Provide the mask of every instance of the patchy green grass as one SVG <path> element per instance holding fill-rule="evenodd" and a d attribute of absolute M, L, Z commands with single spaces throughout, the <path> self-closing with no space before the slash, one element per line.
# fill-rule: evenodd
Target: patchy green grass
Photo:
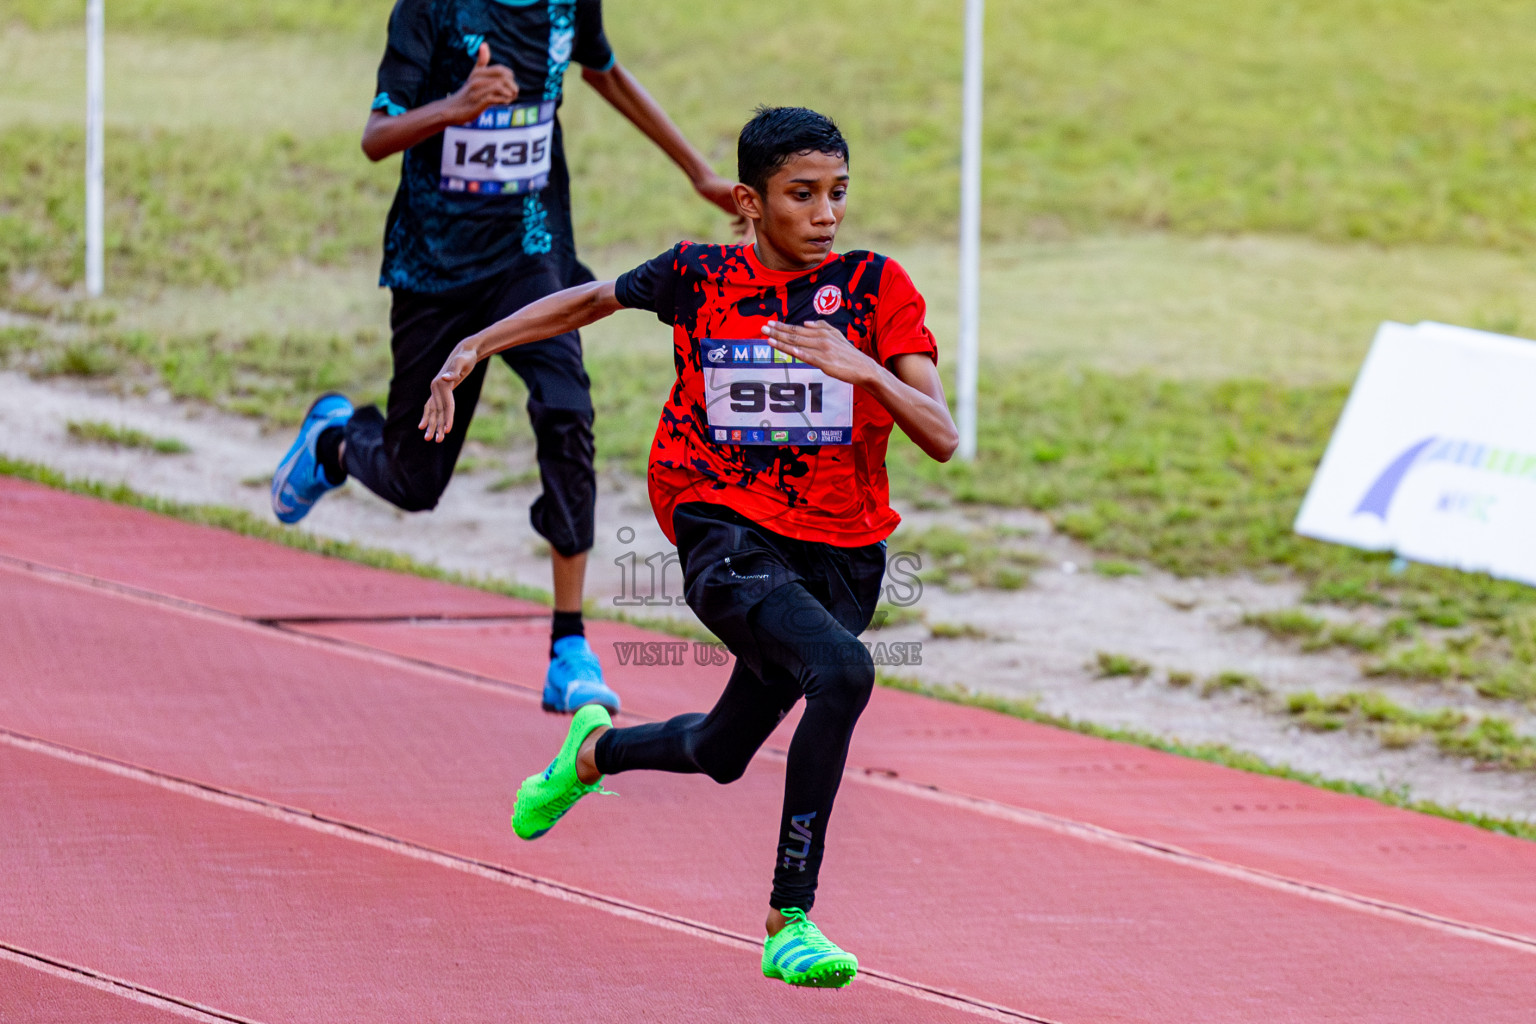
<path fill-rule="evenodd" d="M 1452 708 L 1423 711 L 1404 707 L 1378 691 L 1354 691 L 1320 696 L 1310 691 L 1288 695 L 1285 709 L 1304 727 L 1318 731 L 1352 729 L 1371 732 L 1388 748 L 1402 748 L 1428 738 L 1446 755 L 1471 758 L 1479 764 L 1510 770 L 1536 770 L 1536 738 L 1520 734 L 1509 720 L 1498 716 L 1473 717 Z"/>
<path fill-rule="evenodd" d="M 892 552 L 909 552 L 918 556 L 922 562 L 917 574 L 924 583 L 961 590 L 976 586 L 1016 591 L 1029 583 L 1031 569 L 1039 562 L 1038 555 L 993 531 L 978 530 L 964 531 L 946 526 L 936 526 L 920 530 L 902 529 L 891 537 L 889 547 Z"/>
<path fill-rule="evenodd" d="M 383 38 L 383 24 L 389 9 L 369 0 L 264 0 L 260 3 L 220 3 L 215 0 L 114 0 L 107 14 L 109 30 L 128 29 L 150 29 L 176 36 L 198 35 L 237 38 L 277 33 L 344 32 L 368 33 Z M 9 0 L 0 15 L 0 24 L 12 20 L 37 29 L 78 28 L 84 16 L 79 4 L 68 0 Z"/>
<path fill-rule="evenodd" d="M 1299 642 L 1303 651 L 1343 646 L 1359 652 L 1380 655 L 1363 666 L 1368 675 L 1413 681 L 1469 684 L 1478 694 L 1491 699 L 1536 701 L 1536 645 L 1531 641 L 1536 615 L 1525 587 L 1510 591 L 1507 586 L 1484 580 L 1486 587 L 1520 600 L 1467 602 L 1410 590 L 1394 598 L 1377 594 L 1378 600 L 1394 604 L 1408 613 L 1393 616 L 1377 627 L 1358 622 L 1332 623 L 1298 608 L 1246 614 L 1243 620 L 1281 639 Z M 1462 630 L 1458 633 L 1432 638 L 1421 635 L 1425 627 Z"/>
<path fill-rule="evenodd" d="M 1397 616 L 1378 626 L 1357 622 L 1331 622 L 1299 608 L 1288 608 L 1265 612 L 1245 614 L 1242 621 L 1247 625 L 1257 626 L 1278 639 L 1298 641 L 1303 650 L 1314 651 L 1334 647 L 1342 647 L 1365 653 L 1379 653 L 1394 642 L 1415 636 L 1418 624 L 1413 616 Z"/>
<path fill-rule="evenodd" d="M 84 443 L 96 444 L 119 448 L 142 449 L 165 455 L 183 454 L 191 451 L 190 446 L 177 438 L 167 437 L 157 437 L 138 430 L 101 421 L 79 421 L 71 420 L 66 422 L 66 432 L 71 439 Z"/>
<path fill-rule="evenodd" d="M 247 137 L 227 132 L 113 131 L 108 132 L 104 158 L 111 194 L 106 223 L 106 256 L 112 288 L 208 283 L 227 285 L 272 271 L 298 258 L 321 265 L 354 261 L 378 252 L 384 214 L 397 171 L 366 162 L 351 139 L 300 140 L 291 136 Z M 83 202 L 76 168 L 84 165 L 83 130 L 77 125 L 20 125 L 0 130 L 0 284 L 22 268 L 40 272 L 61 286 L 78 282 L 83 272 Z"/>
<path fill-rule="evenodd" d="M 1234 670 L 1223 670 L 1207 679 L 1201 686 L 1201 697 L 1209 697 L 1224 693 L 1237 693 L 1242 695 L 1265 696 L 1270 690 L 1259 680 L 1250 674 Z"/>
<path fill-rule="evenodd" d="M 1536 114 L 1523 72 L 1532 57 L 1536 10 L 1516 0 L 1406 0 L 1387 6 L 1376 0 L 1157 0 L 1131 5 L 1103 0 L 1044 0 L 1025 9 L 995 8 L 989 21 L 986 226 L 995 240 L 1151 229 L 1187 235 L 1275 233 L 1338 241 L 1449 243 L 1529 251 L 1536 240 L 1536 183 L 1524 171 L 1536 153 Z M 254 113 L 219 131 L 159 136 L 153 149 L 116 132 L 107 147 L 115 243 L 110 275 L 240 274 L 241 250 L 204 252 L 163 265 L 133 257 L 151 251 L 178 256 L 175 223 L 223 222 L 225 210 L 251 203 L 284 219 L 250 217 L 248 230 L 289 236 L 306 228 L 300 210 L 323 224 L 356 178 L 389 184 L 390 165 L 370 170 L 355 152 L 388 8 L 361 0 L 235 4 L 203 0 L 124 0 L 109 11 L 109 38 L 156 53 L 139 59 L 119 52 L 113 124 L 138 125 L 185 110 L 188 121 L 226 98 L 244 116 L 243 96 L 263 96 Z M 605 20 L 617 52 L 722 169 L 730 168 L 735 132 L 754 106 L 764 102 L 819 105 L 842 120 L 853 147 L 858 241 L 925 241 L 951 237 L 956 223 L 961 10 L 947 0 L 912 0 L 896 18 L 874 0 L 832 0 L 779 23 L 745 0 L 721 0 L 701 19 L 692 4 L 610 5 Z M 721 220 L 698 201 L 666 158 L 573 78 L 567 110 L 579 235 L 588 244 L 632 243 L 655 249 L 681 234 L 719 233 Z M 11 0 L 0 15 L 16 38 L 2 61 L 24 97 L 7 108 L 10 122 L 40 108 L 47 123 L 65 123 L 57 111 L 79 111 L 80 75 L 30 53 L 50 49 L 77 63 L 79 6 L 66 0 Z M 56 202 L 3 224 L 4 256 L 14 267 L 37 263 L 72 281 L 76 262 L 56 252 L 78 220 L 78 165 L 68 132 L 15 137 L 8 128 L 0 168 L 48 154 L 42 192 Z M 179 172 L 121 160 L 140 147 L 173 164 L 207 160 L 210 173 L 275 182 L 286 198 L 279 204 L 243 187 L 231 199 L 180 187 Z M 313 152 L 271 154 L 279 135 L 260 110 L 285 111 L 291 137 L 328 126 Z M 365 217 L 338 215 L 335 229 L 357 224 L 376 234 L 388 194 L 368 190 Z M 346 245 L 324 235 L 281 239 L 289 252 Z M 290 186 L 295 160 L 304 167 L 315 205 Z M 285 61 L 275 49 L 286 45 L 306 56 Z M 191 80 L 188 65 L 220 69 Z M 331 161 L 331 149 L 346 152 L 346 169 Z M 743 37 L 755 59 L 741 60 Z"/>
<path fill-rule="evenodd" d="M 31 349 L 33 372 L 40 375 L 119 376 L 130 384 L 147 374 L 177 398 L 207 402 L 224 409 L 282 425 L 296 424 L 316 394 L 328 390 L 345 391 L 361 402 L 381 400 L 388 384 L 389 354 L 377 329 L 364 329 L 349 337 L 333 333 L 295 332 L 280 336 L 261 334 L 235 338 L 218 334 L 159 336 L 142 331 L 98 333 L 93 340 Z M 496 416 L 494 399 L 487 420 Z"/>
<path fill-rule="evenodd" d="M 1258 627 L 1276 638 L 1314 641 L 1324 636 L 1330 627 L 1326 620 L 1298 608 L 1289 608 L 1265 612 L 1246 613 L 1242 620 L 1244 624 Z"/>
<path fill-rule="evenodd" d="M 61 376 L 84 378 L 108 377 L 117 373 L 122 369 L 122 362 L 114 346 L 96 341 L 73 341 L 54 349 L 33 371 L 38 377 Z"/>
<path fill-rule="evenodd" d="M 7 365 L 14 358 L 34 351 L 42 344 L 42 333 L 36 326 L 0 326 L 0 365 Z"/>
<path fill-rule="evenodd" d="M 906 625 L 919 623 L 924 621 L 923 613 L 914 607 L 893 605 L 882 601 L 877 607 L 869 627 L 870 631 L 891 628 L 896 628 Z"/>
<path fill-rule="evenodd" d="M 1174 381 L 1150 377 L 991 366 L 981 399 L 977 462 L 934 464 L 901 438 L 892 443 L 893 486 L 908 496 L 918 488 L 941 488 L 960 501 L 1033 507 L 1051 514 L 1060 529 L 1103 552 L 1152 563 L 1186 575 L 1281 566 L 1312 572 L 1338 559 L 1337 550 L 1296 537 L 1289 528 L 1346 395 L 1344 386 L 1286 387 L 1258 380 Z"/>
<path fill-rule="evenodd" d="M 985 639 L 988 634 L 983 630 L 969 623 L 945 622 L 933 622 L 928 625 L 930 636 L 936 639 Z"/>
<path fill-rule="evenodd" d="M 1047 0 L 991 10 L 988 24 L 986 225 L 997 238 L 1128 225 L 1196 233 L 1242 231 L 1297 232 L 1330 239 L 1467 241 L 1479 244 L 1526 245 L 1536 221 L 1536 186 L 1523 174 L 1536 144 L 1536 119 L 1522 71 L 1532 56 L 1536 11 L 1516 0 L 1475 0 L 1455 6 L 1424 0 L 1383 5 L 1375 0 L 1157 0 L 1131 5 L 1100 0 Z M 824 106 L 844 122 L 853 145 L 857 195 L 871 206 L 866 228 L 877 237 L 933 237 L 951 234 L 956 217 L 961 8 L 939 0 L 909 2 L 897 19 L 870 0 L 841 0 L 804 11 L 791 22 L 763 24 L 758 7 L 730 0 L 700 20 L 685 3 L 611 7 L 606 16 L 618 50 L 706 141 L 726 139 L 752 105 L 766 101 Z M 614 199 L 600 183 L 629 173 L 659 185 L 669 169 L 636 159 L 645 145 L 617 132 L 610 148 L 581 153 L 585 196 Z M 701 72 L 713 54 L 735 53 L 745 35 L 761 60 L 719 76 Z M 839 59 L 821 62 L 803 48 L 805 38 L 815 38 Z M 586 129 L 617 123 L 606 111 L 584 111 Z M 631 195 L 617 208 L 640 213 L 645 203 Z"/>
<path fill-rule="evenodd" d="M 1153 670 L 1151 665 L 1132 656 L 1121 653 L 1098 651 L 1095 657 L 1094 667 L 1100 678 L 1129 677 L 1140 680 L 1149 676 Z"/>
<path fill-rule="evenodd" d="M 526 486 L 539 481 L 540 477 L 538 468 L 531 468 L 518 473 L 504 474 L 486 487 L 487 491 L 491 493 L 500 493 L 518 487 Z"/>

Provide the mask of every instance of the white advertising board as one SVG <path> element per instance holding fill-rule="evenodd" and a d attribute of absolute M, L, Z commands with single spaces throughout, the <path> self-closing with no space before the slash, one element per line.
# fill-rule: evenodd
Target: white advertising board
<path fill-rule="evenodd" d="M 1411 326 L 1386 322 L 1379 330 L 1294 525 L 1301 535 L 1373 550 L 1391 550 L 1407 559 L 1475 571 L 1536 585 L 1536 342 L 1434 323 Z"/>

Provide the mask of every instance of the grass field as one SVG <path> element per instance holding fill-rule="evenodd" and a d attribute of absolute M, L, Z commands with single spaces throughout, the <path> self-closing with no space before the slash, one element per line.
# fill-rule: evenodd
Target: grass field
<path fill-rule="evenodd" d="M 1462 243 L 1527 251 L 1536 237 L 1536 182 L 1523 172 L 1536 145 L 1536 108 L 1523 79 L 1536 38 L 1536 8 L 1509 0 L 1478 0 L 1453 6 L 1434 0 L 1228 0 L 1152 0 L 1138 4 L 1047 0 L 1029 5 L 993 5 L 989 29 L 986 229 L 995 240 L 1146 228 L 1190 234 L 1276 232 L 1330 240 Z M 114 3 L 112 180 L 133 195 L 151 174 L 166 203 L 117 228 L 140 262 L 118 269 L 157 278 L 226 280 L 262 258 L 251 247 L 226 244 L 219 261 L 174 259 L 176 225 L 244 225 L 226 196 L 200 186 L 213 167 L 227 174 L 238 198 L 270 195 L 269 219 L 312 220 L 317 188 L 333 199 L 365 182 L 388 187 L 389 176 L 302 141 L 333 130 L 348 157 L 369 95 L 384 15 L 383 5 L 347 0 L 324 4 L 227 5 L 204 0 Z M 734 129 L 758 102 L 802 102 L 826 108 L 844 121 L 854 148 L 863 213 L 856 234 L 881 243 L 950 237 L 955 219 L 959 5 L 931 0 L 906 4 L 899 19 L 871 0 L 837 0 L 785 19 L 765 19 L 760 5 L 728 0 L 700 19 L 689 4 L 609 5 L 607 24 L 618 51 L 722 165 L 728 165 Z M 77 5 L 56 0 L 7 0 L 5 67 L 15 67 L 0 175 L 6 259 L 25 266 L 76 233 L 73 192 L 37 188 L 72 167 L 81 79 L 58 54 L 78 46 Z M 710 231 L 710 214 L 690 200 L 674 172 L 612 114 L 575 89 L 568 113 L 583 241 L 656 247 L 683 229 Z M 191 149 L 199 156 L 162 170 L 152 158 Z M 154 68 L 181 87 L 156 95 Z M 76 260 L 50 265 L 53 275 L 71 280 Z M 122 117 L 119 108 L 136 104 L 155 112 Z M 275 144 L 284 134 L 302 143 L 295 150 Z M 295 161 L 314 173 L 293 181 Z"/>
<path fill-rule="evenodd" d="M 1536 106 L 1524 79 L 1536 42 L 1536 6 L 1511 2 L 1188 0 L 1041 2 L 991 6 L 989 28 L 983 425 L 977 464 L 933 467 L 899 441 L 892 451 L 906 499 L 1034 506 L 1123 568 L 1148 563 L 1187 573 L 1295 573 L 1318 601 L 1373 608 L 1402 625 L 1373 652 L 1380 673 L 1528 701 L 1536 696 L 1536 591 L 1302 541 L 1289 526 L 1376 323 L 1436 319 L 1510 332 L 1536 333 Z M 357 150 L 388 6 L 357 1 L 216 4 L 209 0 L 113 0 L 109 16 L 109 301 L 83 305 L 68 290 L 80 277 L 83 60 L 76 2 L 3 0 L 0 16 L 0 303 L 37 316 L 40 328 L 0 333 L 0 355 L 35 372 L 98 375 L 289 423 L 321 386 L 377 397 L 386 383 L 386 298 L 373 287 L 380 232 L 397 164 L 368 165 Z M 731 169 L 733 132 L 756 102 L 804 102 L 838 115 L 853 142 L 855 185 L 846 244 L 880 246 L 901 258 L 929 297 L 941 344 L 953 337 L 959 4 L 917 0 L 895 17 L 869 0 L 839 0 L 778 20 L 760 6 L 726 0 L 701 19 L 692 4 L 610 4 L 605 16 L 617 51 L 723 170 Z M 599 273 L 616 273 L 682 235 L 717 238 L 722 226 L 662 157 L 573 78 L 567 108 L 580 243 Z M 671 367 L 664 334 L 650 318 L 632 314 L 587 332 L 603 458 L 633 468 L 642 459 Z M 514 385 L 495 373 L 474 436 L 498 444 L 526 431 Z"/>

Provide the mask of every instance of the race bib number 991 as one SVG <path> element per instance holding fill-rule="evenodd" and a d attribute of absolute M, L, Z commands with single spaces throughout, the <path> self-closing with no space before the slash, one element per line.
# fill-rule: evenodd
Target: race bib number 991
<path fill-rule="evenodd" d="M 800 362 L 766 344 L 754 341 L 706 339 L 700 342 L 709 437 L 721 444 L 816 445 L 852 443 L 853 385 L 830 377 L 814 366 Z"/>
<path fill-rule="evenodd" d="M 447 128 L 444 133 L 440 185 L 441 191 L 486 194 L 521 194 L 541 190 L 547 186 L 551 167 L 555 103 L 542 103 L 489 107 L 472 122 Z"/>

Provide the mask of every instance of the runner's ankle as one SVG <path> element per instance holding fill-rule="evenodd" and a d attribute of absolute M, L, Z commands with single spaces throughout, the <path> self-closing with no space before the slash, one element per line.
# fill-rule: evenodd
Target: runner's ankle
<path fill-rule="evenodd" d="M 610 727 L 600 727 L 591 732 L 583 742 L 578 752 L 576 760 L 576 769 L 578 781 L 586 785 L 590 785 L 600 780 L 603 776 L 597 769 L 595 757 L 595 750 L 597 741 Z"/>

